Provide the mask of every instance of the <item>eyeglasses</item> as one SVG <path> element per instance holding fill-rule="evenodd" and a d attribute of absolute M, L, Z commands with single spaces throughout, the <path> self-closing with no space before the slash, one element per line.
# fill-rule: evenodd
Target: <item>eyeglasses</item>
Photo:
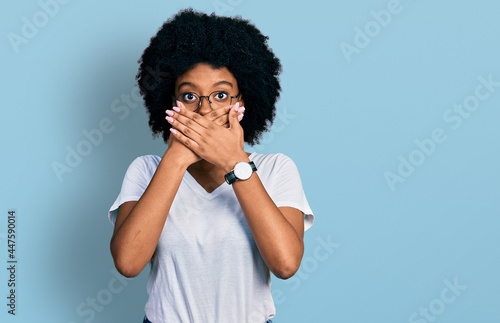
<path fill-rule="evenodd" d="M 227 106 L 232 104 L 232 100 L 237 98 L 240 96 L 240 92 L 235 96 L 230 96 L 229 92 L 223 91 L 214 91 L 208 96 L 201 96 L 193 92 L 186 92 L 182 93 L 176 98 L 171 100 L 177 100 L 183 103 L 187 108 L 196 112 L 200 109 L 202 100 L 203 98 L 207 98 L 209 104 L 212 110 L 226 106 Z"/>

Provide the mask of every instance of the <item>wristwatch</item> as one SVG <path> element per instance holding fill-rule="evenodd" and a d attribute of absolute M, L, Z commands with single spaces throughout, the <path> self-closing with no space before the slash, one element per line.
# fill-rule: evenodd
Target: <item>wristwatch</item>
<path fill-rule="evenodd" d="M 238 162 L 235 166 L 233 170 L 224 176 L 226 182 L 231 185 L 233 183 L 238 180 L 245 180 L 249 179 L 254 171 L 258 171 L 253 161 L 249 161 L 251 162 Z"/>

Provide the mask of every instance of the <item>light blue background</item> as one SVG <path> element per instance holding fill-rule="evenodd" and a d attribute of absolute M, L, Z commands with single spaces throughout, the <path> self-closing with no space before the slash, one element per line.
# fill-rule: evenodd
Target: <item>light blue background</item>
<path fill-rule="evenodd" d="M 246 151 L 281 152 L 291 156 L 298 166 L 308 200 L 317 218 L 313 228 L 304 235 L 306 248 L 301 270 L 288 282 L 272 278 L 277 312 L 275 323 L 315 322 L 370 323 L 431 322 L 419 314 L 420 308 L 429 308 L 435 323 L 496 323 L 500 320 L 499 197 L 500 134 L 499 121 L 500 86 L 493 87 L 490 94 L 457 128 L 442 115 L 474 94 L 480 77 L 500 82 L 500 3 L 492 0 L 441 2 L 425 0 L 402 0 L 386 26 L 371 30 L 373 36 L 368 44 L 346 59 L 340 47 L 343 42 L 353 46 L 357 28 L 377 28 L 371 11 L 386 10 L 391 1 L 303 1 L 221 0 L 230 6 L 221 11 L 213 1 L 68 1 L 16 53 L 8 38 L 8 33 L 22 34 L 23 16 L 30 20 L 43 10 L 37 1 L 3 2 L 0 6 L 1 33 L 1 152 L 0 255 L 5 269 L 7 256 L 7 210 L 17 210 L 18 295 L 16 317 L 6 314 L 7 270 L 0 270 L 0 322 L 141 322 L 146 298 L 147 269 L 124 286 L 114 279 L 109 244 L 112 228 L 106 213 L 118 194 L 125 171 L 135 157 L 146 154 L 163 154 L 166 148 L 160 138 L 153 140 L 147 124 L 147 115 L 142 105 L 134 109 L 122 120 L 111 108 L 112 102 L 133 91 L 139 56 L 163 22 L 180 9 L 191 6 L 202 11 L 244 16 L 270 37 L 269 43 L 283 64 L 281 101 L 277 104 L 281 114 L 261 144 Z M 114 129 L 70 172 L 58 179 L 52 167 L 53 162 L 65 163 L 67 145 L 73 149 L 85 138 L 81 131 L 95 129 L 104 118 L 111 119 Z M 388 171 L 398 175 L 399 158 L 419 157 L 416 140 L 428 140 L 436 127 L 442 129 L 446 140 L 436 146 L 406 178 L 391 189 L 384 175 Z M 105 297 L 109 281 L 123 289 L 98 311 L 85 304 L 88 298 Z M 446 285 L 455 281 L 467 289 L 452 293 Z M 324 241 L 331 241 L 336 247 L 323 248 Z"/>

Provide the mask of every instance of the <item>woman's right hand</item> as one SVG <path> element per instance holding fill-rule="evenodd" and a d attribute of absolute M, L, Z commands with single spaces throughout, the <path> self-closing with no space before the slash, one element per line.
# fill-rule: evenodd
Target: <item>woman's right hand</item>
<path fill-rule="evenodd" d="M 177 160 L 181 161 L 185 168 L 198 161 L 202 158 L 197 155 L 190 149 L 184 145 L 176 138 L 171 134 L 169 137 L 168 146 L 167 150 L 165 154 L 174 155 Z"/>
<path fill-rule="evenodd" d="M 195 163 L 202 159 L 190 149 L 183 144 L 174 136 L 170 135 L 169 137 L 168 146 L 166 153 L 170 154 L 176 157 L 177 160 L 179 160 L 187 167 L 194 163 Z M 231 106 L 226 107 L 218 108 L 204 115 L 204 117 L 213 122 L 217 124 L 222 126 L 229 127 L 229 113 Z M 175 129 L 173 130 L 180 131 Z"/>

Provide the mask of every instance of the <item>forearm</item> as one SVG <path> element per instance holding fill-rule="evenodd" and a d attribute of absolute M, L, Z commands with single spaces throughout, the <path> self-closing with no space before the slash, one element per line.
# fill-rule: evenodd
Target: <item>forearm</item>
<path fill-rule="evenodd" d="M 244 181 L 236 181 L 232 185 L 260 253 L 267 266 L 278 278 L 289 278 L 298 270 L 303 254 L 303 243 L 296 230 L 280 211 L 268 194 L 259 178 L 257 173 L 253 173 L 249 179 Z"/>
<path fill-rule="evenodd" d="M 257 174 L 253 173 L 249 179 L 244 181 L 237 181 L 232 184 L 254 239 L 262 257 L 269 268 L 277 277 L 288 278 L 298 270 L 303 253 L 303 219 L 298 217 L 302 215 L 299 210 L 295 209 L 283 211 L 286 217 L 269 196 Z M 230 127 L 226 128 L 218 126 L 188 110 L 181 104 L 168 122 L 180 132 L 173 133 L 177 139 L 199 156 L 208 162 L 221 168 L 227 173 L 233 169 L 237 162 L 249 161 L 248 157 L 244 150 L 244 135 L 243 130 L 238 121 L 237 115 L 242 112 L 239 108 L 238 101 L 229 112 L 228 118 Z M 183 135 L 189 131 L 190 136 Z M 289 222 L 293 218 L 293 225 Z"/>
<path fill-rule="evenodd" d="M 111 241 L 111 252 L 117 266 L 121 268 L 132 276 L 139 274 L 141 270 L 145 267 L 150 260 L 155 250 L 171 206 L 187 167 L 174 158 L 169 155 L 167 150 L 159 164 L 157 169 L 148 186 L 142 196 L 115 232 Z"/>

